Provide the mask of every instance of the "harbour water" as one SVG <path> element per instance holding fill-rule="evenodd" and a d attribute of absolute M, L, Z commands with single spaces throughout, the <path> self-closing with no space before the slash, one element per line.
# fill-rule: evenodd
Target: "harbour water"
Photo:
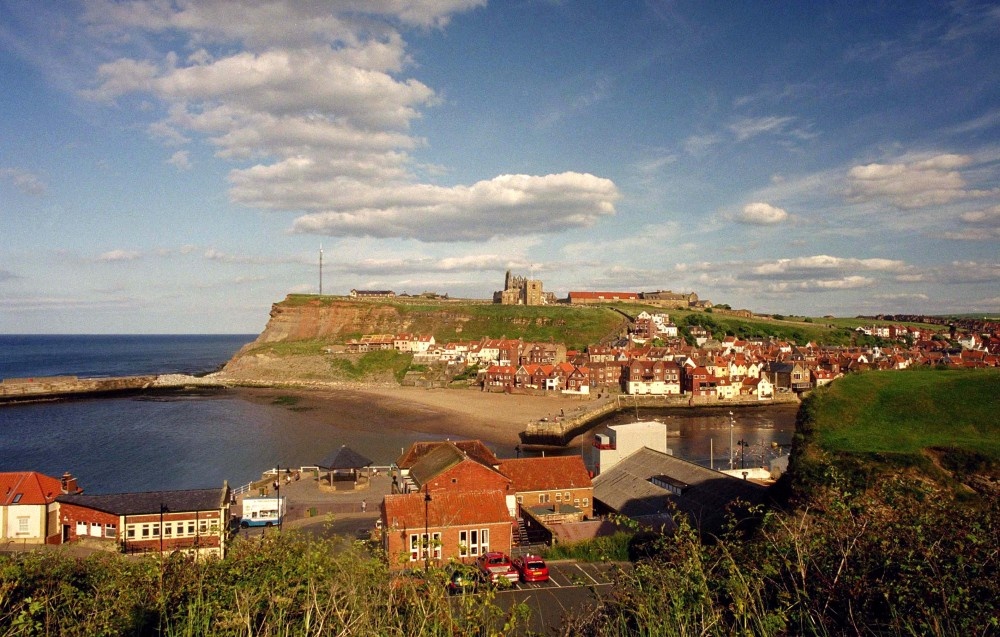
<path fill-rule="evenodd" d="M 407 429 L 375 406 L 347 409 L 335 417 L 309 417 L 288 404 L 247 399 L 241 392 L 225 391 L 158 398 L 139 397 L 90 399 L 8 406 L 0 409 L 0 471 L 33 470 L 56 476 L 70 470 L 89 493 L 213 487 L 225 480 L 236 486 L 257 478 L 265 467 L 314 465 L 330 452 L 345 444 L 379 464 L 390 464 L 412 441 L 461 438 L 461 432 L 437 436 Z M 231 357 L 252 335 L 218 336 L 0 336 L 0 378 L 54 375 L 105 376 L 157 373 L 197 373 L 213 371 Z M 658 412 L 642 409 L 639 418 L 664 421 L 668 444 L 677 456 L 709 466 L 713 446 L 717 469 L 727 462 L 730 434 L 748 443 L 743 456 L 747 465 L 774 454 L 773 441 L 784 446 L 790 441 L 794 423 L 794 407 L 735 410 L 732 422 L 726 409 Z M 513 446 L 489 445 L 500 457 L 514 457 Z M 636 415 L 628 410 L 617 415 L 614 422 L 634 421 Z M 577 447 L 559 453 L 580 453 Z"/>

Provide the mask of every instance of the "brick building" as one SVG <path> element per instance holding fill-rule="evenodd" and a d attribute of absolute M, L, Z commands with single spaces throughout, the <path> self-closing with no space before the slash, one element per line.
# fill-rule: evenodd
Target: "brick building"
<path fill-rule="evenodd" d="M 182 551 L 197 557 L 224 556 L 226 533 L 229 517 L 230 491 L 225 483 L 221 489 L 206 489 L 94 495 L 62 495 L 56 498 L 60 543 L 92 541 L 115 546 L 126 553 L 171 552 Z"/>

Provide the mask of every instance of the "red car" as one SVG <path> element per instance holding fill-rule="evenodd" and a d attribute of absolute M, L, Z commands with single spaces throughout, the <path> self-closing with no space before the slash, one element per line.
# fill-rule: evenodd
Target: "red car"
<path fill-rule="evenodd" d="M 511 583 L 517 582 L 519 578 L 519 574 L 512 564 L 510 558 L 504 553 L 497 551 L 493 551 L 481 555 L 477 560 L 477 566 L 488 578 L 490 582 L 496 583 L 502 579 L 506 579 Z"/>
<path fill-rule="evenodd" d="M 549 574 L 547 565 L 540 556 L 530 554 L 523 557 L 515 558 L 513 562 L 514 568 L 519 572 L 521 580 L 525 582 L 543 582 L 549 580 Z"/>

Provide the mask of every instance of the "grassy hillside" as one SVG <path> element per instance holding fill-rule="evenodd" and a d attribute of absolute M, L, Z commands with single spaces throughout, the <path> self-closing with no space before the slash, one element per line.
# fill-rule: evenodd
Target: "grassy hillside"
<path fill-rule="evenodd" d="M 433 335 L 438 342 L 479 340 L 483 338 L 522 338 L 529 341 L 552 341 L 565 343 L 569 348 L 582 348 L 589 344 L 596 343 L 620 330 L 625 317 L 608 307 L 573 307 L 564 305 L 544 306 L 502 306 L 483 301 L 456 300 L 450 301 L 436 301 L 417 298 L 390 299 L 353 302 L 367 310 L 389 310 L 410 333 Z M 290 295 L 276 306 L 292 308 L 311 306 L 322 308 L 352 302 L 341 297 L 306 295 Z M 336 338 L 341 341 L 360 337 L 367 329 L 363 325 L 360 331 L 339 333 Z"/>
<path fill-rule="evenodd" d="M 950 370 L 916 369 L 903 372 L 875 372 L 845 377 L 818 394 L 815 422 L 818 443 L 828 451 L 856 453 L 918 453 L 927 448 L 951 448 L 980 453 L 995 461 L 1000 461 L 1000 370 Z"/>

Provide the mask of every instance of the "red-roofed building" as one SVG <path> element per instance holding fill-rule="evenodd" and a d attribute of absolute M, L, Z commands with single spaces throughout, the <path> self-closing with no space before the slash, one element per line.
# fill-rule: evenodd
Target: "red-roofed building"
<path fill-rule="evenodd" d="M 56 498 L 63 494 L 74 494 L 82 492 L 71 475 L 66 472 L 60 480 L 34 471 L 0 473 L 0 541 L 27 544 L 58 543 L 60 538 L 60 530 L 59 521 L 52 505 Z"/>
<path fill-rule="evenodd" d="M 540 506 L 551 508 L 557 504 L 556 513 L 571 513 L 576 520 L 589 519 L 593 514 L 592 502 L 593 496 L 592 482 L 581 455 L 510 459 L 502 460 L 498 468 L 499 472 L 511 480 L 519 508 L 523 510 Z"/>
<path fill-rule="evenodd" d="M 383 546 L 391 569 L 413 568 L 429 564 L 440 565 L 452 559 L 468 562 L 489 551 L 511 552 L 512 543 L 512 527 L 514 520 L 509 513 L 504 494 L 498 490 L 475 491 L 455 490 L 386 495 L 381 506 L 381 518 L 383 533 Z"/>

